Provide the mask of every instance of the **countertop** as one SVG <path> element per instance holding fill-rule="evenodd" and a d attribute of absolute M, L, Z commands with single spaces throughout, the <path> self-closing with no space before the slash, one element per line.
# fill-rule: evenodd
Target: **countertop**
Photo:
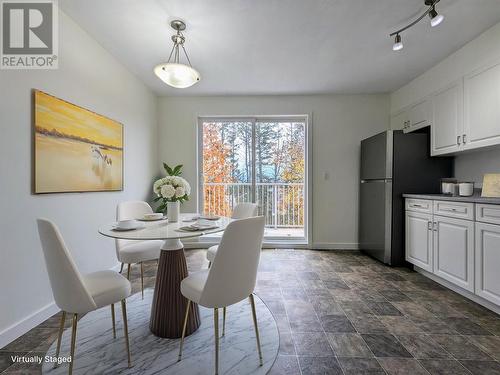
<path fill-rule="evenodd" d="M 476 190 L 473 196 L 467 197 L 446 195 L 442 194 L 403 194 L 403 198 L 423 199 L 436 200 L 442 200 L 462 202 L 478 203 L 489 204 L 493 204 L 500 205 L 500 198 L 493 198 L 481 197 L 480 190 Z"/>

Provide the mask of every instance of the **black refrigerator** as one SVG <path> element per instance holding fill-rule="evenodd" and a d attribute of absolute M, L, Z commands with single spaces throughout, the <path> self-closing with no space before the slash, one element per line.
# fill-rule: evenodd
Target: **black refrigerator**
<path fill-rule="evenodd" d="M 360 197 L 359 212 L 359 244 L 362 251 L 388 265 L 396 266 L 405 265 L 404 246 L 405 220 L 403 193 L 440 193 L 440 178 L 453 177 L 453 157 L 430 157 L 430 143 L 428 131 L 405 134 L 401 131 L 386 131 L 361 141 Z"/>

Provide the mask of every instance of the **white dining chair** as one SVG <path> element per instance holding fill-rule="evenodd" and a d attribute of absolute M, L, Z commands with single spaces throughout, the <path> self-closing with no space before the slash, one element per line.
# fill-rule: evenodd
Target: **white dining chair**
<path fill-rule="evenodd" d="M 131 264 L 140 264 L 141 282 L 141 288 L 142 298 L 144 298 L 144 275 L 143 262 L 158 259 L 160 255 L 161 247 L 164 241 L 158 240 L 141 241 L 133 240 L 123 240 L 117 239 L 115 242 L 117 259 L 121 263 L 120 274 L 123 270 L 124 264 L 128 264 L 127 271 L 127 277 L 130 281 Z M 118 204 L 117 208 L 116 217 L 117 221 L 125 220 L 129 220 L 141 218 L 146 214 L 153 213 L 151 206 L 147 202 L 141 201 L 126 201 Z"/>
<path fill-rule="evenodd" d="M 70 354 L 69 374 L 72 374 L 73 367 L 75 360 L 75 352 L 78 316 L 105 306 L 111 305 L 111 312 L 113 331 L 113 337 L 116 338 L 116 334 L 114 304 L 121 301 L 122 312 L 128 363 L 129 368 L 131 364 L 126 306 L 126 299 L 131 293 L 131 284 L 126 278 L 116 272 L 108 270 L 94 272 L 86 275 L 81 275 L 77 268 L 58 228 L 49 220 L 41 218 L 37 220 L 39 234 L 52 292 L 56 305 L 62 310 L 62 314 L 56 349 L 56 358 L 59 358 L 63 331 L 67 314 L 73 314 Z M 54 367 L 58 367 L 56 362 Z"/>
<path fill-rule="evenodd" d="M 186 327 L 191 304 L 193 302 L 205 307 L 214 309 L 215 353 L 215 374 L 218 375 L 219 361 L 219 324 L 218 309 L 226 307 L 248 298 L 250 301 L 259 357 L 259 365 L 263 364 L 254 298 L 252 294 L 255 286 L 264 230 L 265 221 L 264 216 L 233 221 L 229 224 L 224 232 L 215 258 L 211 268 L 193 273 L 181 282 L 181 293 L 188 299 L 179 351 L 178 361 L 182 360 L 182 351 Z"/>
<path fill-rule="evenodd" d="M 257 216 L 257 212 L 258 206 L 256 203 L 238 203 L 234 208 L 231 217 L 233 219 L 239 220 L 240 219 L 244 219 Z M 218 246 L 219 245 L 215 245 L 208 248 L 206 253 L 206 257 L 209 262 L 209 268 L 217 252 Z"/>

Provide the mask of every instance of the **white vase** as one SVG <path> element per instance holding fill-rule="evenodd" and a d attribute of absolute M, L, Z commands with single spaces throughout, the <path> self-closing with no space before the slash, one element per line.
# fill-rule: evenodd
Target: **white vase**
<path fill-rule="evenodd" d="M 179 220 L 180 210 L 180 204 L 179 200 L 174 202 L 167 202 L 167 217 L 169 222 L 176 222 Z"/>

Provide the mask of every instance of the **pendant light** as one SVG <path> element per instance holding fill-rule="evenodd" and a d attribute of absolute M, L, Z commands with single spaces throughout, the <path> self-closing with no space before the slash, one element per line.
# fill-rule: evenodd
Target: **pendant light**
<path fill-rule="evenodd" d="M 401 33 L 412 27 L 421 21 L 425 16 L 429 15 L 430 19 L 430 23 L 432 27 L 435 27 L 442 23 L 445 17 L 437 12 L 435 6 L 441 0 L 424 0 L 425 4 L 428 8 L 421 16 L 408 25 L 390 34 L 390 37 L 395 37 L 395 41 L 392 47 L 393 51 L 399 51 L 403 49 L 403 45 L 402 40 Z"/>
<path fill-rule="evenodd" d="M 186 88 L 192 86 L 200 80 L 200 73 L 192 67 L 190 60 L 184 47 L 185 37 L 181 32 L 187 28 L 184 22 L 179 20 L 173 20 L 170 25 L 176 32 L 176 34 L 172 35 L 173 46 L 167 62 L 157 65 L 154 69 L 154 73 L 166 84 L 175 88 Z M 180 62 L 181 48 L 184 53 L 188 65 L 184 64 Z"/>

